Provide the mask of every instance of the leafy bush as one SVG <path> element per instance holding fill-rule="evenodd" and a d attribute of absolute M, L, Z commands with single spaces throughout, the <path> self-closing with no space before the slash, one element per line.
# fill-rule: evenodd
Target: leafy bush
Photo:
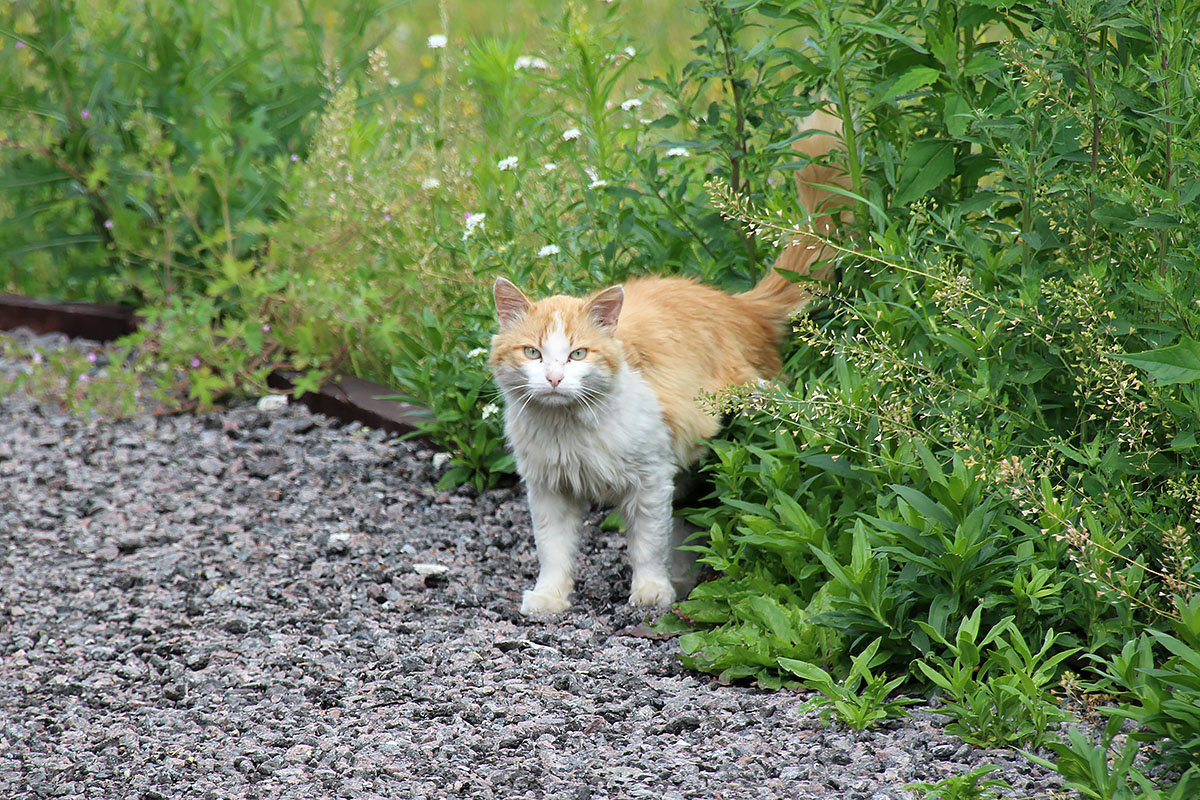
<path fill-rule="evenodd" d="M 11 221 L 0 230 L 0 250 L 9 266 L 0 281 L 26 293 L 132 301 L 157 300 L 197 288 L 217 297 L 235 288 L 259 239 L 256 229 L 279 213 L 279 195 L 289 155 L 304 153 L 315 114 L 322 106 L 326 57 L 351 66 L 362 54 L 364 32 L 374 15 L 366 11 L 347 19 L 336 37 L 314 23 L 306 2 L 276 13 L 253 0 L 230 0 L 201 6 L 176 0 L 157 2 L 54 0 L 31 9 L 13 3 L 0 23 L 0 34 L 8 44 L 0 53 L 0 95 L 15 116 L 5 124 L 0 149 L 0 186 L 4 186 L 4 216 Z"/>
<path fill-rule="evenodd" d="M 725 408 L 747 412 L 757 425 L 735 425 L 711 465 L 714 504 L 690 515 L 713 534 L 701 557 L 722 575 L 679 606 L 700 628 L 682 643 L 692 665 L 771 684 L 794 671 L 791 644 L 750 612 L 743 598 L 761 593 L 806 612 L 803 640 L 815 642 L 814 623 L 837 633 L 805 659 L 834 664 L 833 677 L 847 674 L 849 656 L 876 642 L 893 674 L 909 671 L 950 693 L 957 726 L 974 741 L 1012 744 L 1045 741 L 1057 716 L 1050 693 L 1058 668 L 1085 653 L 1104 661 L 1153 623 L 1180 618 L 1197 586 L 1197 540 L 1184 534 L 1198 517 L 1195 435 L 1200 383 L 1194 346 L 1197 244 L 1185 234 L 1200 222 L 1194 48 L 1177 19 L 1197 19 L 1195 3 L 1178 7 L 1177 17 L 1095 3 L 987 5 L 913 2 L 879 8 L 862 4 L 757 4 L 759 14 L 780 19 L 744 45 L 778 81 L 799 80 L 810 97 L 826 97 L 854 122 L 846 164 L 855 223 L 836 233 L 844 282 L 822 314 L 797 322 L 800 344 L 787 363 L 788 382 L 774 394 L 730 392 Z M 1147 738 L 1169 737 L 1160 758 L 1186 758 L 1193 733 L 1185 715 L 1194 643 L 1161 634 L 1146 637 L 1143 666 L 1171 664 L 1154 689 L 1142 681 Z M 751 230 L 789 230 L 726 178 L 711 186 L 715 205 Z M 993 636 L 984 654 L 949 635 L 962 619 Z M 791 24 L 809 33 L 804 47 L 782 34 Z M 725 97 L 720 112 L 751 100 Z M 1155 703 L 1176 700 L 1167 716 Z"/>

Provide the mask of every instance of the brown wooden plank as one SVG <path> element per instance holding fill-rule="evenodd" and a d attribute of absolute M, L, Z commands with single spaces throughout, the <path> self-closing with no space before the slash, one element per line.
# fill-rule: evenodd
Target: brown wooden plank
<path fill-rule="evenodd" d="M 340 375 L 336 380 L 328 382 L 318 393 L 305 393 L 298 399 L 312 410 L 345 421 L 357 421 L 366 426 L 402 435 L 417 431 L 419 421 L 432 419 L 431 413 L 422 407 L 397 401 L 379 399 L 380 397 L 395 394 L 397 390 L 352 376 Z M 274 389 L 291 391 L 296 373 L 277 371 L 268 376 L 268 384 Z"/>
<path fill-rule="evenodd" d="M 135 332 L 141 320 L 132 310 L 122 306 L 84 303 L 61 303 L 38 300 L 18 295 L 0 294 L 0 330 L 9 330 L 24 326 L 39 334 L 59 332 L 71 337 L 107 342 Z"/>

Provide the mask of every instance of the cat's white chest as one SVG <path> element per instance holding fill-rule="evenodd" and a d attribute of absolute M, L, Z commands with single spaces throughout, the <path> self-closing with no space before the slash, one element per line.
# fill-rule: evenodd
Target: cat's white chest
<path fill-rule="evenodd" d="M 592 408 L 558 408 L 509 402 L 506 414 L 506 432 L 516 458 L 519 472 L 526 480 L 583 500 L 598 502 L 614 502 L 630 493 L 649 476 L 675 470 L 669 431 L 654 392 L 640 374 L 623 368 L 611 394 Z"/>

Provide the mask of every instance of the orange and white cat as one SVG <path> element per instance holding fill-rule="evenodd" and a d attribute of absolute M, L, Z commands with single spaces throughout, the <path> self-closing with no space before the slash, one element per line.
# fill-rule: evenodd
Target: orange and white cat
<path fill-rule="evenodd" d="M 559 613 L 569 607 L 582 518 L 590 503 L 615 504 L 626 521 L 632 576 L 630 604 L 666 608 L 677 598 L 672 581 L 672 508 L 676 474 L 697 460 L 703 441 L 716 433 L 721 420 L 698 402 L 701 394 L 776 376 L 780 368 L 779 344 L 788 319 L 808 302 L 810 294 L 773 270 L 748 292 L 732 295 L 685 278 L 642 277 L 583 298 L 556 296 L 533 302 L 506 278 L 495 281 L 494 293 L 500 329 L 492 341 L 490 366 L 506 401 L 505 430 L 528 494 L 540 570 L 535 586 L 523 595 L 522 614 Z M 802 274 L 829 255 L 814 239 L 803 239 L 786 247 L 776 265 Z M 829 195 L 810 186 L 838 178 L 815 164 L 801 171 L 801 196 L 812 213 Z M 810 155 L 829 149 L 833 135 L 801 139 Z M 835 118 L 820 114 L 808 122 L 831 134 L 837 133 Z"/>

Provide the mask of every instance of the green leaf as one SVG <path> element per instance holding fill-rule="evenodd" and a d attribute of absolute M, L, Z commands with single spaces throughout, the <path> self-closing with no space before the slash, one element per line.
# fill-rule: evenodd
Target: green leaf
<path fill-rule="evenodd" d="M 833 685 L 832 675 L 813 664 L 805 661 L 783 657 L 777 659 L 778 665 L 804 680 L 817 685 Z"/>
<path fill-rule="evenodd" d="M 889 82 L 885 82 L 880 88 L 880 94 L 876 102 L 878 106 L 892 101 L 897 97 L 911 93 L 934 83 L 941 75 L 941 71 L 928 67 L 915 67 Z"/>
<path fill-rule="evenodd" d="M 1177 344 L 1140 353 L 1123 355 L 1109 354 L 1109 357 L 1129 363 L 1144 370 L 1160 384 L 1189 384 L 1200 381 L 1200 342 L 1185 336 Z"/>
<path fill-rule="evenodd" d="M 890 488 L 926 519 L 939 524 L 947 531 L 954 531 L 957 526 L 953 518 L 947 510 L 914 488 L 893 484 Z"/>
<path fill-rule="evenodd" d="M 945 97 L 944 119 L 947 129 L 952 136 L 960 137 L 965 134 L 970 120 L 971 108 L 969 102 L 956 92 L 952 92 Z"/>
<path fill-rule="evenodd" d="M 944 141 L 919 141 L 910 147 L 901 171 L 893 199 L 893 205 L 900 206 L 905 205 L 927 194 L 942 183 L 954 171 L 954 160 L 952 144 Z"/>

